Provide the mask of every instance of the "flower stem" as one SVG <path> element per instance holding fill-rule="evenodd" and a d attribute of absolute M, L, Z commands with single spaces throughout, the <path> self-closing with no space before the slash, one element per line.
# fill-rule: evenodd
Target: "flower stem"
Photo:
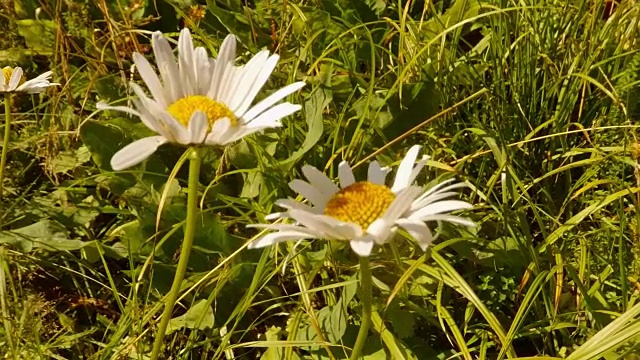
<path fill-rule="evenodd" d="M 3 183 L 4 177 L 4 172 L 6 164 L 8 147 L 11 131 L 10 124 L 11 126 L 11 93 L 5 93 L 4 99 L 5 111 L 5 121 L 3 143 L 1 152 L 0 165 L 0 199 L 3 195 L 4 185 Z"/>
<path fill-rule="evenodd" d="M 184 278 L 192 246 L 195 233 L 197 214 L 197 192 L 201 161 L 201 149 L 195 147 L 191 148 L 188 184 L 187 216 L 185 225 L 184 236 L 184 240 L 182 244 L 180 256 L 172 286 L 165 300 L 165 306 L 154 342 L 152 353 L 150 359 L 157 360 L 163 345 L 163 339 L 166 333 L 167 327 L 172 315 L 173 309 L 178 298 L 182 282 Z"/>
<path fill-rule="evenodd" d="M 368 332 L 371 325 L 372 297 L 372 277 L 369 265 L 369 261 L 368 257 L 360 257 L 361 287 L 361 298 L 362 310 L 361 323 L 357 338 L 350 359 L 355 360 L 360 358 L 366 340 L 368 336 Z"/>

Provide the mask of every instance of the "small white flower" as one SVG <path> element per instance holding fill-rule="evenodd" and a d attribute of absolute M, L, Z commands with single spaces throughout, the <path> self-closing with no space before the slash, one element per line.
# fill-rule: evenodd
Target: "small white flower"
<path fill-rule="evenodd" d="M 102 102 L 98 103 L 98 108 L 123 111 L 138 117 L 150 129 L 159 135 L 137 140 L 117 152 L 110 161 L 113 170 L 121 170 L 136 165 L 154 153 L 160 145 L 169 142 L 187 145 L 225 145 L 238 140 L 247 135 L 267 129 L 281 126 L 281 119 L 299 110 L 302 106 L 289 103 L 275 104 L 304 86 L 304 82 L 296 82 L 276 91 L 252 107 L 251 104 L 273 71 L 279 59 L 278 55 L 270 55 L 266 50 L 258 53 L 244 66 L 235 66 L 236 42 L 234 35 L 227 36 L 223 42 L 216 59 L 208 57 L 206 50 L 202 47 L 194 47 L 189 30 L 185 28 L 181 31 L 178 42 L 178 55 L 176 61 L 169 44 L 160 31 L 152 34 L 152 44 L 159 76 L 144 56 L 138 53 L 133 54 L 134 63 L 152 98 L 148 97 L 140 86 L 132 82 L 131 86 L 137 97 L 133 101 L 135 108 L 123 106 L 109 106 Z"/>
<path fill-rule="evenodd" d="M 294 191 L 308 200 L 312 206 L 304 204 L 293 199 L 280 199 L 275 204 L 288 210 L 284 212 L 268 215 L 267 219 L 291 218 L 297 224 L 259 224 L 250 226 L 278 230 L 263 236 L 250 244 L 248 248 L 259 248 L 290 240 L 311 239 L 329 239 L 349 241 L 352 248 L 359 256 L 369 256 L 374 244 L 384 244 L 394 235 L 399 227 L 404 228 L 417 242 L 422 249 L 426 250 L 433 240 L 433 234 L 425 222 L 432 221 L 446 221 L 474 227 L 473 221 L 447 213 L 452 211 L 472 208 L 471 204 L 458 200 L 445 200 L 457 193 L 452 190 L 466 185 L 462 183 L 443 182 L 426 191 L 412 184 L 425 164 L 426 157 L 415 164 L 420 148 L 417 144 L 410 149 L 399 166 L 392 187 L 384 185 L 388 168 L 381 168 L 377 161 L 370 162 L 367 181 L 356 182 L 350 166 L 344 161 L 339 164 L 339 186 L 314 167 L 306 165 L 301 169 L 309 182 L 297 179 L 288 184 Z"/>
<path fill-rule="evenodd" d="M 51 83 L 49 80 L 53 72 L 48 71 L 31 80 L 26 80 L 22 68 L 18 67 L 13 68 L 9 67 L 4 67 L 2 70 L 2 78 L 0 78 L 0 93 L 10 93 L 14 92 L 33 93 L 39 93 L 43 91 L 48 87 L 60 84 L 57 83 Z"/>

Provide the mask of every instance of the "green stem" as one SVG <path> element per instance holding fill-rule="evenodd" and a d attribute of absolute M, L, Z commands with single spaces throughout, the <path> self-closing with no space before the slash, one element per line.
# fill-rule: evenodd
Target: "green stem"
<path fill-rule="evenodd" d="M 11 131 L 10 127 L 11 123 L 11 93 L 5 93 L 4 101 L 5 109 L 5 122 L 3 142 L 1 153 L 0 164 L 0 199 L 3 195 L 4 186 L 3 183 L 4 177 L 4 173 L 7 157 L 8 148 Z"/>
<path fill-rule="evenodd" d="M 185 225 L 184 240 L 181 248 L 181 252 L 172 286 L 165 302 L 165 306 L 155 339 L 150 360 L 156 360 L 162 350 L 163 342 L 167 327 L 172 315 L 173 309 L 178 298 L 182 282 L 184 278 L 195 233 L 197 214 L 197 198 L 201 158 L 200 148 L 195 147 L 191 147 L 188 186 L 187 217 Z"/>
<path fill-rule="evenodd" d="M 361 323 L 357 338 L 350 359 L 355 360 L 360 358 L 367 338 L 369 329 L 371 325 L 372 299 L 372 277 L 369 265 L 369 261 L 368 257 L 360 257 L 361 287 L 361 298 L 362 310 Z"/>

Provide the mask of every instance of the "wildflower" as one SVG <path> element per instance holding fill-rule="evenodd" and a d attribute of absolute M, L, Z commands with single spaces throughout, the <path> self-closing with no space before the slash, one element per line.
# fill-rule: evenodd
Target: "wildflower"
<path fill-rule="evenodd" d="M 445 200 L 456 194 L 453 190 L 465 185 L 461 183 L 443 182 L 426 191 L 412 184 L 424 165 L 426 157 L 416 164 L 420 146 L 412 146 L 399 166 L 392 187 L 385 186 L 385 179 L 389 169 L 383 168 L 375 161 L 369 164 L 367 181 L 356 181 L 349 165 L 344 161 L 339 164 L 339 185 L 335 184 L 321 172 L 312 166 L 303 166 L 302 171 L 308 181 L 295 179 L 288 186 L 310 202 L 310 206 L 289 198 L 276 201 L 277 205 L 286 209 L 286 211 L 269 215 L 268 219 L 290 218 L 296 221 L 296 225 L 286 224 L 261 224 L 252 226 L 278 230 L 263 236 L 250 244 L 248 248 L 257 248 L 275 244 L 282 241 L 319 238 L 349 241 L 352 248 L 359 256 L 369 256 L 374 244 L 384 244 L 394 235 L 399 227 L 405 229 L 417 242 L 424 251 L 433 242 L 433 234 L 425 222 L 432 221 L 446 221 L 471 226 L 475 225 L 470 220 L 458 216 L 447 214 L 452 211 L 472 208 L 471 204 L 458 200 Z"/>
<path fill-rule="evenodd" d="M 168 42 L 159 31 L 152 34 L 152 44 L 159 76 L 142 54 L 134 53 L 133 60 L 152 97 L 148 97 L 140 86 L 134 83 L 129 84 L 138 98 L 133 100 L 134 108 L 123 106 L 109 106 L 104 103 L 98 103 L 98 108 L 123 111 L 138 117 L 150 129 L 159 135 L 137 140 L 118 151 L 111 160 L 113 170 L 121 170 L 136 165 L 154 153 L 159 146 L 168 142 L 186 145 L 226 145 L 247 135 L 267 129 L 281 126 L 280 119 L 297 111 L 302 107 L 287 102 L 275 105 L 280 100 L 303 87 L 304 82 L 297 82 L 280 89 L 251 107 L 253 101 L 273 71 L 279 58 L 265 50 L 257 54 L 245 66 L 235 66 L 236 42 L 234 35 L 228 35 L 222 43 L 217 59 L 209 58 L 205 49 L 201 47 L 194 47 L 189 30 L 185 28 L 181 31 L 178 42 L 177 63 Z"/>
<path fill-rule="evenodd" d="M 2 78 L 0 78 L 0 93 L 11 93 L 15 92 L 32 93 L 39 93 L 43 91 L 48 87 L 60 84 L 56 83 L 51 83 L 49 80 L 53 72 L 48 71 L 31 80 L 26 80 L 22 68 L 18 67 L 12 68 L 7 66 L 7 67 L 2 68 Z"/>

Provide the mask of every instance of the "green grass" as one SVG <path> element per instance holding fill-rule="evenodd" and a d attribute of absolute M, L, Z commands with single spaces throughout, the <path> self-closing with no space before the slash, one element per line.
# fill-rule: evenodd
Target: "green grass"
<path fill-rule="evenodd" d="M 303 110 L 284 120 L 284 128 L 252 136 L 225 149 L 206 149 L 198 188 L 202 197 L 193 253 L 172 323 L 175 330 L 165 338 L 165 359 L 348 359 L 361 321 L 357 257 L 346 243 L 318 241 L 287 243 L 262 250 L 245 249 L 258 232 L 244 227 L 277 210 L 273 200 L 294 195 L 286 183 L 301 176 L 301 166 L 310 163 L 335 179 L 341 159 L 357 165 L 356 175 L 364 176 L 368 159 L 395 166 L 412 144 L 420 144 L 432 160 L 418 182 L 429 186 L 453 176 L 470 184 L 461 197 L 476 206 L 467 213 L 479 226 L 471 230 L 443 223 L 439 238 L 425 254 L 402 233 L 370 257 L 374 280 L 373 329 L 365 346 L 365 359 L 636 359 L 640 340 L 640 178 L 637 131 L 640 67 L 638 32 L 640 6 L 632 1 L 573 0 L 327 1 L 201 1 L 205 17 L 192 17 L 195 1 L 111 2 L 32 0 L 0 3 L 0 66 L 21 66 L 32 76 L 50 69 L 61 86 L 40 95 L 16 97 L 13 109 L 13 128 L 0 214 L 0 299 L 6 304 L 0 335 L 0 352 L 8 359 L 144 359 L 149 353 L 178 258 L 186 209 L 187 165 L 182 165 L 184 148 L 166 145 L 141 166 L 114 173 L 108 161 L 118 149 L 149 132 L 138 120 L 113 112 L 95 112 L 97 100 L 126 103 L 128 80 L 141 81 L 132 69 L 131 52 L 149 53 L 150 31 L 160 30 L 176 39 L 178 31 L 187 23 L 198 42 L 214 56 L 225 35 L 233 32 L 241 42 L 239 64 L 264 48 L 281 55 L 280 63 L 261 95 L 293 81 L 306 80 L 307 86 L 288 100 L 303 105 Z"/>

